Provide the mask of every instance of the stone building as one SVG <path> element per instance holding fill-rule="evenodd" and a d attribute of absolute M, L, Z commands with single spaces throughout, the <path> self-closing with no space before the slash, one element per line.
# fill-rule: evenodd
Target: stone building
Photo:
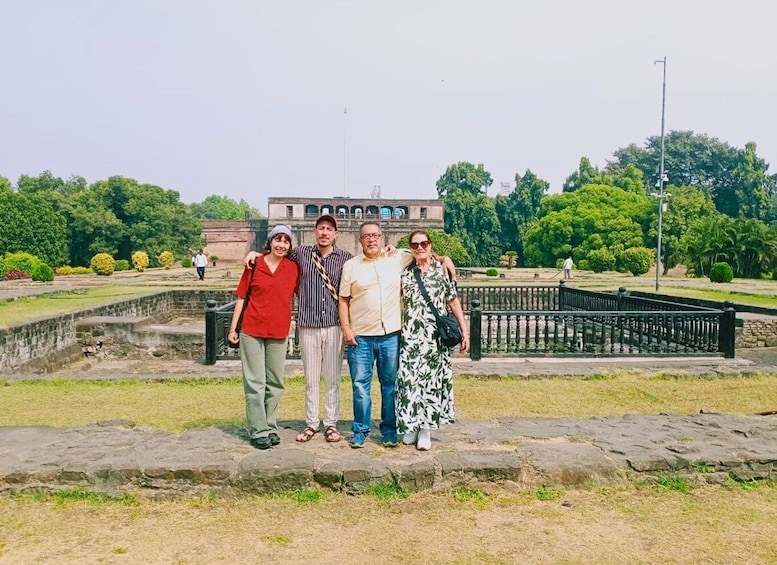
<path fill-rule="evenodd" d="M 337 218 L 339 234 L 337 246 L 358 254 L 361 250 L 359 243 L 359 227 L 365 220 L 375 220 L 379 222 L 387 244 L 396 244 L 401 237 L 416 229 L 444 230 L 444 204 L 442 200 L 372 199 L 361 199 L 341 197 L 327 198 L 287 197 L 270 197 L 268 201 L 268 216 L 264 218 L 250 218 L 245 221 L 204 221 L 205 254 L 219 256 L 219 261 L 231 263 L 240 262 L 249 249 L 257 249 L 263 246 L 269 229 L 278 224 L 291 225 L 294 236 L 294 245 L 307 245 L 315 243 L 313 231 L 316 219 L 322 214 L 331 214 Z"/>
<path fill-rule="evenodd" d="M 387 244 L 396 244 L 401 237 L 416 229 L 428 229 L 444 231 L 444 202 L 438 199 L 422 200 L 394 199 L 363 199 L 343 197 L 326 198 L 272 197 L 268 199 L 268 225 L 287 224 L 291 225 L 295 238 L 295 245 L 306 245 L 315 243 L 313 232 L 316 219 L 322 214 L 331 214 L 337 219 L 339 233 L 337 246 L 358 254 L 361 250 L 359 243 L 359 227 L 364 221 L 373 220 L 379 222 Z"/>

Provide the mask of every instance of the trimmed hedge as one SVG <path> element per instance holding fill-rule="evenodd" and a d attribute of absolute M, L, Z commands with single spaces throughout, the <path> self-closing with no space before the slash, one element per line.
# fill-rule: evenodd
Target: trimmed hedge
<path fill-rule="evenodd" d="M 711 282 L 716 283 L 727 283 L 732 281 L 734 277 L 733 268 L 726 262 L 717 262 L 711 267 L 709 277 Z"/>

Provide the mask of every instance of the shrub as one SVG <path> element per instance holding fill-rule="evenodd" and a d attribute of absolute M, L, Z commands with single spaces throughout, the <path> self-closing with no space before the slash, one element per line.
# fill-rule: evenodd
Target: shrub
<path fill-rule="evenodd" d="M 122 260 L 116 260 L 115 269 L 115 271 L 126 271 L 130 269 L 130 265 L 128 260 L 124 259 L 120 259 Z"/>
<path fill-rule="evenodd" d="M 148 267 L 149 263 L 149 258 L 147 253 L 142 251 L 137 251 L 132 254 L 132 262 L 133 266 L 137 271 L 142 272 Z"/>
<path fill-rule="evenodd" d="M 495 277 L 498 275 L 498 271 L 494 268 L 490 268 L 486 270 L 486 275 L 490 277 Z"/>
<path fill-rule="evenodd" d="M 49 282 L 54 280 L 54 272 L 52 268 L 48 265 L 41 262 L 33 268 L 33 273 L 32 271 L 31 277 L 33 281 L 44 282 Z"/>
<path fill-rule="evenodd" d="M 726 262 L 719 262 L 712 265 L 709 275 L 710 281 L 714 283 L 727 283 L 732 281 L 734 277 L 733 268 Z"/>
<path fill-rule="evenodd" d="M 72 275 L 93 274 L 92 268 L 87 267 L 73 267 L 65 265 L 60 267 L 56 268 L 55 273 L 57 275 L 64 275 L 62 276 Z"/>
<path fill-rule="evenodd" d="M 160 265 L 166 269 L 170 269 L 173 265 L 175 261 L 175 257 L 171 252 L 167 251 L 163 251 L 158 257 Z"/>
<path fill-rule="evenodd" d="M 607 271 L 611 271 L 615 269 L 616 259 L 614 254 L 606 247 L 604 247 L 590 251 L 587 257 L 587 261 L 590 269 L 597 273 L 601 273 Z"/>
<path fill-rule="evenodd" d="M 193 264 L 191 259 L 187 257 L 186 257 L 181 260 L 181 266 L 185 268 L 191 268 Z"/>
<path fill-rule="evenodd" d="M 653 250 L 643 247 L 632 247 L 625 250 L 620 256 L 620 260 L 624 268 L 635 276 L 639 276 L 648 272 L 653 264 L 654 255 Z"/>
<path fill-rule="evenodd" d="M 10 253 L 5 256 L 5 267 L 7 271 L 14 270 L 18 270 L 31 275 L 36 266 L 43 262 L 36 256 L 25 252 L 19 252 L 17 253 Z"/>
<path fill-rule="evenodd" d="M 215 255 L 211 255 L 209 258 L 210 261 L 214 263 L 219 260 L 219 257 Z"/>
<path fill-rule="evenodd" d="M 5 262 L 4 257 L 0 255 L 0 280 L 2 280 L 5 275 L 6 271 Z"/>
<path fill-rule="evenodd" d="M 108 276 L 112 275 L 115 269 L 115 261 L 111 255 L 107 253 L 99 253 L 91 258 L 90 265 L 91 269 L 98 275 Z"/>
<path fill-rule="evenodd" d="M 9 281 L 14 280 L 22 280 L 31 279 L 31 275 L 23 271 L 16 269 L 10 269 L 6 271 L 3 280 Z"/>

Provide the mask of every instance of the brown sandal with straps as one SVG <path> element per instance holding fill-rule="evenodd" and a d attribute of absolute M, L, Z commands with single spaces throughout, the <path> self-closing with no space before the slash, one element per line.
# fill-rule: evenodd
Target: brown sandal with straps
<path fill-rule="evenodd" d="M 327 426 L 324 433 L 326 441 L 332 443 L 338 442 L 343 438 L 336 427 L 332 425 Z"/>
<path fill-rule="evenodd" d="M 298 442 L 307 442 L 311 440 L 318 431 L 310 426 L 306 426 L 301 433 L 297 435 L 296 440 Z"/>

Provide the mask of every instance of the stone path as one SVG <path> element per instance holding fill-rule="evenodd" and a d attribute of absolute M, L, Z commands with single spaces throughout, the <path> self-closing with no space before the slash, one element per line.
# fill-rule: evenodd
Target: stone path
<path fill-rule="evenodd" d="M 364 450 L 352 450 L 345 441 L 328 445 L 320 433 L 308 444 L 293 441 L 303 422 L 283 422 L 280 446 L 266 451 L 253 450 L 239 428 L 206 428 L 179 434 L 135 427 L 131 422 L 117 421 L 72 428 L 0 427 L 0 493 L 37 489 L 83 488 L 115 494 L 129 492 L 148 497 L 256 493 L 317 486 L 358 493 L 376 482 L 395 481 L 409 490 L 438 489 L 480 481 L 505 481 L 524 486 L 542 485 L 581 486 L 617 482 L 636 475 L 682 472 L 700 481 L 719 482 L 732 477 L 744 480 L 777 477 L 777 416 L 735 416 L 703 413 L 692 415 L 632 415 L 594 419 L 540 418 L 501 418 L 491 421 L 462 421 L 433 433 L 433 450 L 424 453 L 403 445 L 396 448 L 382 448 L 377 430 L 373 431 Z M 681 370 L 706 374 L 777 373 L 777 350 L 760 351 L 752 356 L 744 353 L 736 360 L 709 358 L 630 360 L 496 360 L 478 364 L 482 375 L 576 375 L 613 370 L 677 372 Z M 168 372 L 151 371 L 148 360 L 136 366 L 124 360 L 124 372 L 106 364 L 79 367 L 39 378 L 177 378 L 240 373 L 237 363 L 204 368 L 188 362 L 166 363 Z M 470 361 L 461 358 L 454 363 L 456 372 L 475 373 Z M 340 429 L 348 429 L 349 422 L 343 422 Z M 300 371 L 291 364 L 289 372 Z"/>

